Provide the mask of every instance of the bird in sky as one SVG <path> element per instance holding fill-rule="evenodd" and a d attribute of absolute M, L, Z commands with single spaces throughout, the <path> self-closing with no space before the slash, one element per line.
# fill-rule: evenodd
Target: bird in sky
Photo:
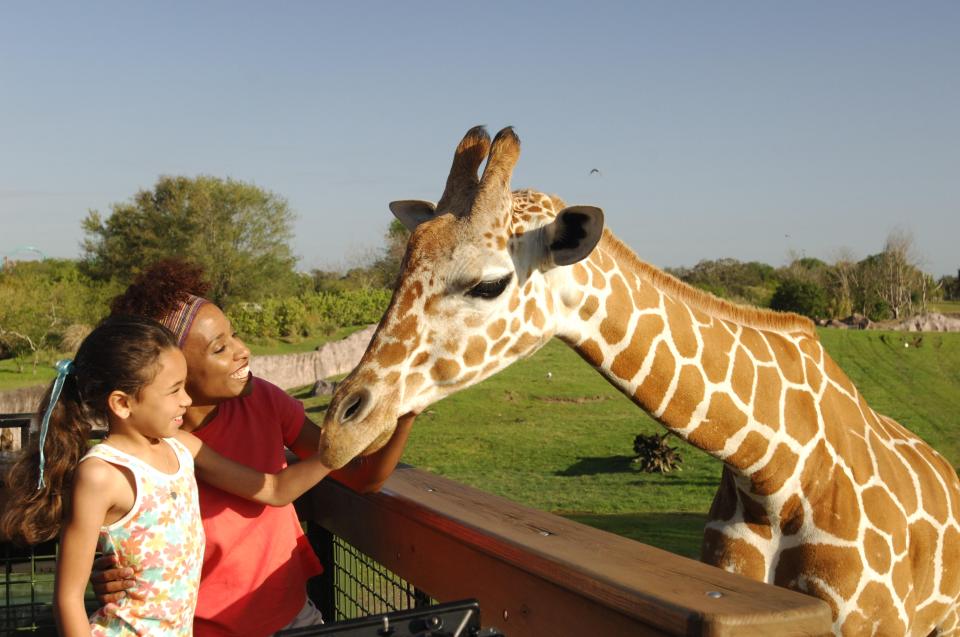
<path fill-rule="evenodd" d="M 594 169 L 591 169 L 589 174 L 591 175 L 595 174 L 599 175 L 601 174 L 599 170 L 596 168 L 592 168 Z"/>

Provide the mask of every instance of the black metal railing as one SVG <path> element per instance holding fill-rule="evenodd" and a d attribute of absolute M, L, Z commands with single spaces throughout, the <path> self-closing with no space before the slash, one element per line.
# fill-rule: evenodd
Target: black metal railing
<path fill-rule="evenodd" d="M 28 445 L 29 439 L 31 422 L 36 415 L 32 413 L 16 413 L 12 414 L 0 414 L 0 430 L 15 430 L 19 440 L 20 449 Z M 1 481 L 3 476 L 0 476 Z"/>

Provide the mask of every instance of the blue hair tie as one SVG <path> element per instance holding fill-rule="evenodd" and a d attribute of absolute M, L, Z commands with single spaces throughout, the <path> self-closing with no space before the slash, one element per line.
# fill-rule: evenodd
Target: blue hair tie
<path fill-rule="evenodd" d="M 58 400 L 66 378 L 74 369 L 73 360 L 65 359 L 56 363 L 57 376 L 54 382 L 49 401 L 41 422 L 39 441 L 39 473 L 38 490 L 42 489 L 44 485 L 44 472 L 45 458 L 44 451 L 45 441 L 49 426 L 49 421 L 53 410 Z"/>

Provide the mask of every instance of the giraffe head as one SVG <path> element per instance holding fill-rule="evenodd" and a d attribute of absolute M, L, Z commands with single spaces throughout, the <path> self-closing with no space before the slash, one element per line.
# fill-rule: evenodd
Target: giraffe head
<path fill-rule="evenodd" d="M 570 275 L 568 266 L 587 257 L 599 241 L 603 228 L 602 210 L 588 206 L 565 207 L 558 198 L 532 191 L 510 192 L 510 178 L 521 148 L 518 138 L 510 127 L 499 132 L 492 142 L 483 126 L 469 130 L 456 149 L 444 192 L 436 205 L 423 201 L 397 201 L 390 204 L 391 212 L 412 231 L 392 300 L 357 368 L 338 387 L 327 412 L 322 433 L 322 457 L 329 466 L 340 467 L 356 455 L 377 450 L 390 438 L 399 415 L 419 412 L 445 396 L 476 383 L 537 350 L 557 332 L 559 314 L 576 301 L 564 298 L 563 283 Z M 486 158 L 481 177 L 477 172 Z"/>

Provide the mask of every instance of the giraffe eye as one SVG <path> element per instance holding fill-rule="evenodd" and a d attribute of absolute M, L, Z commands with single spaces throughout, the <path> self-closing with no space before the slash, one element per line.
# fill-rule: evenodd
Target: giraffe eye
<path fill-rule="evenodd" d="M 498 297 L 506 288 L 512 278 L 512 274 L 509 274 L 497 280 L 489 281 L 483 281 L 470 288 L 465 295 L 476 298 L 491 299 Z"/>

